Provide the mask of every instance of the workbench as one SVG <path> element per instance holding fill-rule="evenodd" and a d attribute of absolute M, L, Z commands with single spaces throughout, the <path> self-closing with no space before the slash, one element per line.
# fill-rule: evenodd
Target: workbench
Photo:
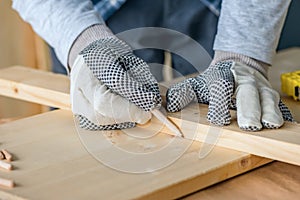
<path fill-rule="evenodd" d="M 4 124 L 0 126 L 1 148 L 9 149 L 14 155 L 14 170 L 9 172 L 0 171 L 0 177 L 10 178 L 16 181 L 16 187 L 12 189 L 0 188 L 0 199 L 134 199 L 167 199 L 183 197 L 187 199 L 232 199 L 241 198 L 245 199 L 278 198 L 296 198 L 300 194 L 298 190 L 300 183 L 299 167 L 279 162 L 273 162 L 269 159 L 226 148 L 226 138 L 220 138 L 219 143 L 221 147 L 214 147 L 211 152 L 199 160 L 199 150 L 204 144 L 197 141 L 184 140 L 165 134 L 169 131 L 154 119 L 145 127 L 134 128 L 139 133 L 143 130 L 160 129 L 159 134 L 149 140 L 142 141 L 129 137 L 121 131 L 101 131 L 101 135 L 110 141 L 109 146 L 100 135 L 86 131 L 76 131 L 68 97 L 68 79 L 60 75 L 28 70 L 21 67 L 15 67 L 2 72 L 0 76 L 1 94 L 46 105 L 61 108 L 57 110 Z M 148 169 L 148 173 L 136 174 L 121 172 L 106 166 L 93 157 L 91 153 L 109 153 L 116 146 L 130 151 L 146 153 L 157 149 L 172 140 L 175 145 L 171 147 L 170 152 L 183 148 L 189 147 L 180 158 L 170 165 L 157 171 Z M 300 57 L 299 49 L 293 49 L 287 53 L 283 52 L 277 56 L 276 64 L 272 70 L 283 64 L 286 66 L 285 70 L 289 70 L 286 65 L 300 67 L 290 60 Z M 205 105 L 194 104 L 185 109 L 190 111 L 197 110 L 190 116 L 192 121 L 200 117 L 197 121 L 205 127 L 209 125 L 204 121 L 207 109 Z M 283 96 L 284 102 L 288 104 L 296 118 L 300 121 L 300 115 L 299 103 L 288 97 Z M 163 162 L 170 156 L 168 152 L 152 158 L 157 163 Z M 288 133 L 295 134 L 300 129 L 298 125 L 287 124 Z M 121 166 L 128 166 L 133 162 L 128 158 L 115 162 Z M 264 165 L 265 166 L 246 174 L 234 177 Z M 236 131 L 236 123 L 227 129 Z M 86 149 L 85 142 L 93 145 L 92 148 Z M 278 83 L 277 74 L 273 72 L 275 83 Z M 180 121 L 188 124 L 190 129 L 195 123 Z M 176 113 L 170 116 L 174 120 L 176 120 Z M 221 182 L 232 177 L 229 181 Z M 291 63 L 287 64 L 287 57 Z"/>

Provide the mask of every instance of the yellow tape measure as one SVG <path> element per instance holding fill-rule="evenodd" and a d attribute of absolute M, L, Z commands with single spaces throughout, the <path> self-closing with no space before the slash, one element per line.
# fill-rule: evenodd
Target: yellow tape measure
<path fill-rule="evenodd" d="M 300 70 L 292 72 L 288 73 L 285 73 L 281 75 L 281 86 L 282 92 L 283 92 L 288 95 L 293 97 L 296 100 L 300 100 Z"/>

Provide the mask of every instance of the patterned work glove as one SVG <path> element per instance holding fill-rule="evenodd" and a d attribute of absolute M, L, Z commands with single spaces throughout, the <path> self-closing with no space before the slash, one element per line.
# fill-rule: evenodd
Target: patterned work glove
<path fill-rule="evenodd" d="M 251 131 L 257 131 L 263 128 L 278 128 L 282 126 L 285 121 L 293 121 L 292 115 L 286 106 L 281 101 L 277 92 L 273 89 L 268 81 L 260 72 L 253 68 L 239 62 L 227 60 L 228 61 L 222 61 L 212 65 L 203 73 L 194 78 L 189 78 L 184 81 L 171 86 L 167 92 L 167 111 L 174 112 L 181 110 L 192 101 L 196 100 L 200 103 L 209 104 L 207 118 L 211 123 L 222 126 L 230 124 L 231 117 L 229 109 L 233 108 L 237 108 L 237 118 L 239 127 L 244 130 Z"/>
<path fill-rule="evenodd" d="M 94 41 L 79 53 L 72 67 L 71 76 L 71 93 L 72 111 L 78 119 L 81 128 L 92 130 L 107 130 L 128 128 L 133 127 L 138 123 L 144 124 L 151 118 L 151 113 L 148 111 L 161 106 L 161 98 L 157 82 L 151 73 L 147 64 L 142 60 L 134 55 L 130 47 L 124 42 L 113 36 Z"/>

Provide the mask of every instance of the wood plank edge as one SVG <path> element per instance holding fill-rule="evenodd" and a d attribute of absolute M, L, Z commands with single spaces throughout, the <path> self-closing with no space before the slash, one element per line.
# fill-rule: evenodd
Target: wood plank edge
<path fill-rule="evenodd" d="M 291 143 L 276 139 L 272 138 L 265 137 L 261 137 L 257 134 L 246 133 L 241 131 L 236 127 L 237 130 L 232 130 L 231 127 L 213 127 L 220 132 L 218 137 L 218 141 L 215 145 L 225 148 L 252 154 L 270 159 L 279 161 L 300 166 L 300 157 L 298 157 L 300 150 L 300 145 Z M 197 133 L 196 137 L 190 133 L 185 134 L 185 138 L 202 142 L 207 142 L 205 139 L 210 126 L 209 124 L 202 124 L 184 120 L 172 117 L 169 117 L 179 128 L 181 123 L 185 123 L 198 126 Z M 285 135 L 283 129 L 280 134 Z M 253 144 L 257 145 L 257 148 L 253 147 Z M 298 133 L 293 131 L 294 135 Z M 293 126 L 298 126 L 297 124 Z"/>
<path fill-rule="evenodd" d="M 213 185 L 221 182 L 228 179 L 244 173 L 259 167 L 267 164 L 273 162 L 273 160 L 249 154 L 241 158 L 237 161 L 233 161 L 226 166 L 222 166 L 205 174 L 200 175 L 170 186 L 166 188 L 162 188 L 152 193 L 145 195 L 137 199 L 149 200 L 160 199 L 174 199 L 179 198 L 192 193 L 206 188 Z M 208 177 L 216 177 L 216 178 L 207 182 Z"/>
<path fill-rule="evenodd" d="M 0 91 L 0 95 L 21 100 L 39 104 L 52 107 L 58 108 L 66 110 L 70 110 L 71 105 L 70 104 L 69 94 L 64 94 L 64 93 L 53 90 L 43 88 L 17 82 L 11 81 L 1 80 L 0 78 L 0 87 L 2 88 Z M 47 94 L 47 96 L 45 95 L 43 96 L 42 94 Z M 6 90 L 3 88 L 7 88 Z"/>

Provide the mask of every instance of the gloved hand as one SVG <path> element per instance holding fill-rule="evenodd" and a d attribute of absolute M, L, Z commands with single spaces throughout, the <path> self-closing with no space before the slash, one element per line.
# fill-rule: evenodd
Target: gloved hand
<path fill-rule="evenodd" d="M 282 126 L 285 121 L 293 121 L 293 117 L 287 107 L 281 102 L 279 95 L 271 86 L 267 79 L 256 69 L 246 64 L 231 60 L 221 61 L 211 65 L 206 71 L 194 78 L 189 78 L 184 81 L 171 86 L 167 92 L 167 111 L 174 112 L 181 110 L 192 101 L 196 100 L 200 103 L 204 103 L 209 104 L 209 110 L 207 116 L 209 122 L 221 126 L 230 124 L 231 117 L 229 109 L 233 108 L 237 108 L 237 118 L 239 127 L 244 130 L 253 131 L 261 130 L 262 127 L 269 128 L 278 128 Z"/>
<path fill-rule="evenodd" d="M 92 130 L 103 130 L 120 129 L 133 127 L 138 123 L 142 124 L 147 122 L 151 117 L 150 110 L 161 106 L 161 98 L 157 82 L 151 73 L 147 64 L 142 60 L 134 55 L 131 49 L 127 44 L 111 34 L 107 37 L 94 41 L 81 51 L 72 65 L 71 74 L 71 95 L 72 111 L 78 119 L 81 128 Z"/>

